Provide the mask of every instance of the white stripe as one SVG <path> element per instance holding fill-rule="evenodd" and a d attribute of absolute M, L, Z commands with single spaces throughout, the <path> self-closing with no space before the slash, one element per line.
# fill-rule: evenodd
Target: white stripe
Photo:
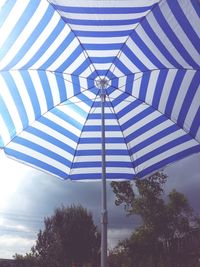
<path fill-rule="evenodd" d="M 63 17 L 72 19 L 83 20 L 95 20 L 99 21 L 104 20 L 108 20 L 112 21 L 119 20 L 121 21 L 126 20 L 130 20 L 139 18 L 139 19 L 146 15 L 148 11 L 138 13 L 124 14 L 126 13 L 116 14 L 106 14 L 102 13 L 94 14 L 76 13 L 72 13 L 61 11 L 59 11 L 60 15 Z M 97 3 L 93 2 L 95 6 L 95 4 Z"/>
<path fill-rule="evenodd" d="M 20 152 L 33 158 L 37 159 L 54 167 L 66 173 L 69 173 L 69 167 L 53 159 L 52 158 L 45 155 L 34 150 L 17 143 L 11 142 L 8 146 L 8 148 L 12 149 L 16 151 L 20 151 Z"/>
<path fill-rule="evenodd" d="M 0 29 L 0 37 L 1 35 L 0 42 L 0 49 L 1 51 L 1 47 L 6 39 L 10 36 L 11 32 L 14 28 L 17 23 L 24 12 L 24 11 L 28 5 L 30 1 L 16 1 L 15 5 L 14 6 L 5 20 L 2 27 Z"/>
<path fill-rule="evenodd" d="M 146 105 L 140 105 L 135 108 L 135 109 L 128 112 L 123 116 L 119 119 L 121 125 L 122 125 L 127 122 L 131 119 L 133 118 L 148 108 L 148 106 Z M 135 128 L 135 123 L 134 126 Z"/>
<path fill-rule="evenodd" d="M 74 1 L 68 0 L 50 0 L 49 2 L 59 5 L 63 6 L 76 7 L 141 7 L 148 6 L 146 7 L 153 5 L 153 4 L 158 2 L 160 0 L 133 0 L 135 1 L 129 0 L 118 1 L 116 0 L 108 0 L 110 1 L 104 0 L 100 0 L 96 1 L 92 0 L 83 0 L 85 1 L 78 0 Z"/>
<path fill-rule="evenodd" d="M 150 77 L 148 84 L 148 85 L 145 101 L 147 103 L 150 105 L 152 105 L 154 96 L 155 89 L 157 84 L 157 81 L 159 77 L 160 71 L 152 71 Z"/>
<path fill-rule="evenodd" d="M 174 67 L 162 53 L 149 37 L 145 31 L 142 27 L 138 27 L 137 30 L 138 35 L 139 35 L 142 40 L 153 53 L 160 62 L 165 66 L 169 68 L 173 68 Z"/>
<path fill-rule="evenodd" d="M 68 26 L 67 26 L 63 28 L 63 29 L 60 33 L 48 48 L 44 53 L 38 60 L 35 64 L 32 65 L 32 69 L 37 69 L 41 67 L 52 55 L 64 41 L 68 34 L 69 34 L 70 30 Z"/>
<path fill-rule="evenodd" d="M 83 155 L 85 156 L 76 156 L 74 162 L 101 162 L 102 160 L 102 159 L 101 155 L 97 156 L 93 155 L 94 156 L 89 156 Z M 115 161 L 116 162 L 130 162 L 130 157 L 126 155 L 120 155 L 118 156 L 114 155 L 110 156 L 106 155 L 106 162 L 111 162 Z"/>
<path fill-rule="evenodd" d="M 101 126 L 102 124 L 101 120 L 88 119 L 86 123 L 87 126 Z M 116 120 L 108 119 L 109 120 L 105 120 L 105 125 L 107 126 L 111 126 L 116 125 L 114 126 L 118 125 L 117 121 Z"/>
<path fill-rule="evenodd" d="M 185 73 L 185 74 L 181 84 L 179 88 L 179 90 L 172 110 L 171 117 L 173 120 L 173 121 L 177 122 L 178 117 L 183 103 L 189 87 L 195 74 L 195 71 L 189 70 Z"/>
<path fill-rule="evenodd" d="M 200 84 L 197 90 L 195 95 L 194 96 L 191 104 L 186 117 L 184 123 L 184 127 L 188 129 L 186 130 L 190 130 L 190 128 L 192 125 L 194 119 L 198 110 L 200 107 Z M 199 120 L 200 122 L 200 117 Z"/>
<path fill-rule="evenodd" d="M 169 71 L 166 78 L 162 92 L 159 103 L 158 109 L 160 112 L 165 114 L 165 110 L 172 87 L 174 80 L 176 77 L 177 71 L 179 70 L 169 70 Z"/>
<path fill-rule="evenodd" d="M 92 132 L 88 131 L 84 131 L 84 128 L 83 131 L 81 135 L 81 138 L 89 138 L 87 139 L 94 138 L 100 138 L 101 136 L 101 131 L 96 132 L 90 131 Z M 119 131 L 114 131 L 110 132 L 106 131 L 105 133 L 105 137 L 107 138 L 122 137 L 122 133 Z"/>
<path fill-rule="evenodd" d="M 37 121 L 33 124 L 33 127 L 45 133 L 66 144 L 74 149 L 76 148 L 77 145 L 78 144 L 64 135 L 53 129 Z"/>
<path fill-rule="evenodd" d="M 200 20 L 199 16 L 196 11 L 193 7 L 191 3 L 193 2 L 189 1 L 181 1 L 179 0 L 179 4 L 183 12 L 188 19 L 190 24 L 191 24 L 191 26 L 196 33 L 199 37 L 200 39 L 200 27 L 197 27 L 198 24 L 200 24 Z"/>
<path fill-rule="evenodd" d="M 48 68 L 50 70 L 55 70 L 61 66 L 72 53 L 73 55 L 74 50 L 79 46 L 79 43 L 77 39 L 74 39 L 66 48 L 59 57 L 57 57 L 54 61 Z"/>
<path fill-rule="evenodd" d="M 20 136 L 21 137 L 26 140 L 30 141 L 36 144 L 57 154 L 70 161 L 74 160 L 73 159 L 73 155 L 72 155 L 66 151 L 55 145 L 54 144 L 47 141 L 46 140 L 39 137 L 33 134 L 29 133 L 25 131 L 24 130 Z"/>
<path fill-rule="evenodd" d="M 86 25 L 82 25 L 68 24 L 72 29 L 73 30 L 78 31 L 95 32 L 110 32 L 124 31 L 131 30 L 135 29 L 138 24 L 139 23 L 134 23 L 136 24 L 124 25 L 118 25 L 112 26 L 114 25 L 108 26 L 100 26 L 96 25 L 92 26 Z"/>
<path fill-rule="evenodd" d="M 126 67 L 127 69 L 128 67 L 129 73 L 124 73 L 124 74 L 128 75 L 126 74 L 140 72 L 140 68 L 139 70 L 134 63 L 122 52 L 119 57 L 119 59 Z"/>
<path fill-rule="evenodd" d="M 80 130 L 69 123 L 61 118 L 50 112 L 49 112 L 44 116 L 51 120 L 55 123 L 71 132 L 79 137 L 81 132 Z M 66 108 L 64 111 L 69 115 L 75 120 L 79 122 L 81 121 L 79 120 L 83 121 L 83 118 L 76 113 L 71 109 Z M 66 111 L 68 110 L 68 114 Z"/>
<path fill-rule="evenodd" d="M 71 74 L 71 73 L 73 74 L 80 66 L 86 59 L 85 53 L 83 52 L 70 64 L 71 65 L 67 67 L 63 72 L 66 72 Z M 72 54 L 70 53 L 74 53 L 73 52 L 74 51 L 69 52 L 69 56 L 70 55 Z M 68 55 L 68 54 L 65 54 L 67 55 Z"/>
<path fill-rule="evenodd" d="M 168 50 L 173 57 L 174 58 L 178 61 L 178 63 L 185 67 L 190 67 L 186 61 L 184 59 L 179 52 L 175 47 L 168 37 L 167 35 L 157 22 L 153 14 L 154 13 L 150 13 L 146 18 L 148 21 L 155 34 L 157 35 L 157 39 L 158 38 L 163 42 L 161 43 L 165 46 L 166 50 Z"/>
<path fill-rule="evenodd" d="M 15 71 L 11 73 L 14 80 L 21 98 L 26 111 L 26 114 L 28 118 L 29 123 L 33 122 L 35 119 L 35 115 L 32 103 L 30 97 L 28 93 L 27 86 L 26 86 L 22 77 L 20 73 L 20 72 Z"/>
<path fill-rule="evenodd" d="M 97 37 L 86 37 L 82 36 L 84 37 L 79 36 L 78 38 L 83 45 L 86 44 L 117 44 L 115 43 L 123 44 L 127 38 L 127 36 L 111 37 L 106 37 L 102 38 L 101 36 Z"/>
<path fill-rule="evenodd" d="M 139 121 L 123 131 L 125 137 L 126 136 L 127 136 L 141 128 L 141 126 L 145 125 L 155 119 L 159 117 L 160 117 L 160 116 L 159 112 L 154 112 L 150 114 Z"/>
<path fill-rule="evenodd" d="M 197 145 L 197 142 L 193 141 L 195 140 L 191 140 L 189 141 L 184 143 L 170 149 L 152 158 L 137 166 L 138 171 L 140 171 L 144 170 L 152 165 L 176 154 L 183 151 L 193 147 Z"/>
<path fill-rule="evenodd" d="M 75 114 L 73 109 L 73 105 L 68 105 L 69 101 L 68 103 L 67 101 L 67 105 L 62 105 L 58 107 L 67 114 L 70 114 L 71 117 L 71 114 L 73 118 L 77 118 L 77 122 L 78 121 L 83 124 L 85 122 L 85 118 L 90 109 L 90 105 L 89 107 L 88 104 L 80 100 L 78 97 L 75 96 L 69 100 L 72 103 L 77 106 L 81 109 L 82 114 Z M 64 106 L 64 110 L 63 108 Z"/>
<path fill-rule="evenodd" d="M 1 75 L 0 77 L 0 84 L 2 89 L 1 91 L 1 95 L 0 95 L 2 99 L 6 105 L 8 109 L 10 117 L 12 118 L 13 123 L 15 127 L 16 133 L 18 133 L 22 131 L 23 127 L 19 113 L 17 107 L 13 98 L 7 86 L 7 85 Z"/>
<path fill-rule="evenodd" d="M 100 167 L 89 167 L 87 168 L 73 168 L 70 173 L 71 175 L 84 174 L 97 174 L 102 172 L 102 168 Z M 129 168 L 115 167 L 106 167 L 106 173 L 111 173 L 120 174 L 118 173 L 125 174 L 134 174 L 134 172 L 133 168 Z"/>
<path fill-rule="evenodd" d="M 0 64 L 0 68 L 3 68 L 12 61 L 13 58 L 18 54 L 20 49 L 22 48 L 25 43 L 30 37 L 32 33 L 37 26 L 40 22 L 41 19 L 45 13 L 47 8 L 48 8 L 48 2 L 44 1 L 41 1 L 35 12 L 26 25 L 20 34 L 14 42 L 11 48 Z M 42 38 L 44 39 L 45 37 L 44 32 L 41 37 Z M 41 42 L 41 39 L 39 38 L 40 40 L 36 41 L 38 45 L 38 41 Z M 39 49 L 38 48 L 37 46 L 35 52 Z M 14 19 L 12 18 L 15 22 L 16 21 L 14 16 Z M 0 36 L 3 36 L 1 33 L 0 34 Z M 3 38 L 2 38 L 2 39 L 6 40 Z"/>
<path fill-rule="evenodd" d="M 149 69 L 155 69 L 157 68 L 148 58 L 143 52 L 136 44 L 131 38 L 129 38 L 126 43 L 127 46 L 132 52 L 142 63 L 143 64 Z"/>
<path fill-rule="evenodd" d="M 2 116 L 0 113 L 0 126 L 1 124 L 0 131 L 0 139 L 2 139 L 3 145 L 4 146 L 8 144 L 11 139 L 10 133 L 8 128 L 7 127 L 7 126 L 4 121 Z"/>
<path fill-rule="evenodd" d="M 152 143 L 142 149 L 138 151 L 137 150 L 136 156 L 137 154 L 137 158 L 139 158 L 152 151 L 153 151 L 158 148 L 180 137 L 185 135 L 185 133 L 184 131 L 180 129 L 181 130 L 172 133 Z"/>
<path fill-rule="evenodd" d="M 107 57 L 115 57 L 118 52 L 118 48 L 117 50 L 111 49 L 113 50 L 105 50 L 107 51 L 99 50 L 87 50 L 87 52 L 90 58 L 91 57 L 98 57 L 102 58 Z"/>
<path fill-rule="evenodd" d="M 190 41 L 188 37 L 185 33 L 181 26 L 179 24 L 177 20 L 173 14 L 172 13 L 166 1 L 166 3 L 165 5 L 161 5 L 161 11 L 163 14 L 167 14 L 170 18 L 170 19 L 168 22 L 171 28 L 174 32 L 177 38 L 179 39 L 186 51 L 189 51 L 189 53 L 193 60 L 199 65 L 200 57 L 199 53 Z M 187 6 L 187 9 L 190 8 L 190 4 L 189 2 Z M 191 14 L 190 15 L 188 19 L 190 20 Z M 200 24 L 200 19 L 199 22 Z"/>
<path fill-rule="evenodd" d="M 31 75 L 32 83 L 33 81 L 35 91 L 37 95 L 37 97 L 41 111 L 41 114 L 43 114 L 48 110 L 47 101 L 46 103 L 45 91 L 44 93 L 45 88 L 43 88 L 43 84 L 42 86 L 38 72 L 34 71 L 29 71 L 30 77 Z"/>
<path fill-rule="evenodd" d="M 79 144 L 77 148 L 78 152 L 80 149 L 81 151 L 83 150 L 88 151 L 101 150 L 101 143 L 96 143 L 98 144 L 93 145 L 95 144 Z M 115 143 L 109 144 L 111 143 L 106 143 L 106 150 L 127 150 L 127 149 L 124 143 Z"/>
<path fill-rule="evenodd" d="M 127 144 L 130 150 L 132 147 L 134 150 L 134 146 L 136 146 L 142 142 L 155 135 L 155 133 L 156 133 L 160 132 L 169 127 L 173 125 L 173 123 L 169 120 L 162 122 L 161 124 L 157 125 L 154 127 L 145 132 L 132 140 Z"/>
<path fill-rule="evenodd" d="M 51 92 L 53 100 L 54 106 L 58 105 L 59 102 L 60 104 L 60 97 L 59 90 L 56 78 L 56 74 L 50 72 L 46 72 L 47 77 L 51 90 Z"/>

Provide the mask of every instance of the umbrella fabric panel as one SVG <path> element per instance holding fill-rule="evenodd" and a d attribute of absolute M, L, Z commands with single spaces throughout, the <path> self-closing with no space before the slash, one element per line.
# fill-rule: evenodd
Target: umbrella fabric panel
<path fill-rule="evenodd" d="M 134 1 L 126 0 L 122 2 L 120 1 L 93 1 L 89 0 L 85 1 L 78 1 L 74 2 L 70 1 L 58 1 L 54 0 L 50 1 L 66 23 L 69 25 L 79 40 L 94 66 L 96 70 L 108 70 L 115 58 L 131 33 L 151 10 L 153 9 L 158 0 L 154 0 L 148 1 L 144 0 L 140 1 Z"/>
<path fill-rule="evenodd" d="M 90 63 L 84 53 L 82 47 L 76 37 L 67 24 L 65 24 L 59 15 L 47 1 L 25 1 L 20 0 L 16 1 L 8 1 L 5 6 L 2 7 L 0 16 L 4 17 L 4 13 L 9 12 L 7 18 L 1 21 L 0 35 L 5 37 L 0 40 L 0 47 L 1 51 L 0 56 L 0 70 L 9 70 L 30 69 L 37 70 L 35 69 L 72 73 L 76 71 L 82 64 L 86 64 L 88 69 L 87 76 L 91 73 Z M 12 20 L 14 16 L 16 20 Z"/>

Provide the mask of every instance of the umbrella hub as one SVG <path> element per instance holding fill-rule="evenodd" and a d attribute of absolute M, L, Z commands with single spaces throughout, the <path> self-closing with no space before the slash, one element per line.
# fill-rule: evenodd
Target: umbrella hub
<path fill-rule="evenodd" d="M 97 77 L 99 78 L 95 79 L 95 86 L 99 89 L 104 89 L 104 90 L 108 88 L 110 85 L 110 80 L 109 79 L 105 77 L 101 78 Z"/>

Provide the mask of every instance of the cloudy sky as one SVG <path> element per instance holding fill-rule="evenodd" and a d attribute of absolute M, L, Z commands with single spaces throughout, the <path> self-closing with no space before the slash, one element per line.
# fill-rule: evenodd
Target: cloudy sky
<path fill-rule="evenodd" d="M 101 186 L 100 182 L 77 182 L 63 181 L 57 178 L 40 172 L 15 161 L 7 158 L 1 150 L 0 152 L 0 165 L 1 169 L 0 174 L 0 258 L 11 258 L 16 253 L 24 253 L 29 251 L 36 238 L 38 230 L 43 227 L 43 221 L 44 217 L 52 214 L 55 208 L 63 204 L 68 206 L 73 203 L 77 204 L 81 204 L 93 213 L 95 224 L 100 225 Z M 169 176 L 166 185 L 166 192 L 174 188 L 181 192 L 185 193 L 189 199 L 190 203 L 195 210 L 200 213 L 200 153 L 177 163 L 165 169 L 165 173 Z M 114 196 L 108 184 L 108 208 L 109 214 L 108 237 L 109 247 L 114 246 L 120 238 L 122 239 L 129 234 L 131 230 L 138 222 L 132 218 L 128 219 L 125 217 L 122 208 L 115 207 L 114 202 Z"/>

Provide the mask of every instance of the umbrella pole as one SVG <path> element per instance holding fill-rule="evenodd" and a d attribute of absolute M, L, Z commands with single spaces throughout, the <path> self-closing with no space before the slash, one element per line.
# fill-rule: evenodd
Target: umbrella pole
<path fill-rule="evenodd" d="M 106 168 L 105 149 L 105 96 L 106 98 L 104 86 L 102 84 L 101 89 L 101 129 L 102 149 L 102 197 L 101 224 L 101 267 L 107 267 L 107 208 L 106 189 Z"/>

